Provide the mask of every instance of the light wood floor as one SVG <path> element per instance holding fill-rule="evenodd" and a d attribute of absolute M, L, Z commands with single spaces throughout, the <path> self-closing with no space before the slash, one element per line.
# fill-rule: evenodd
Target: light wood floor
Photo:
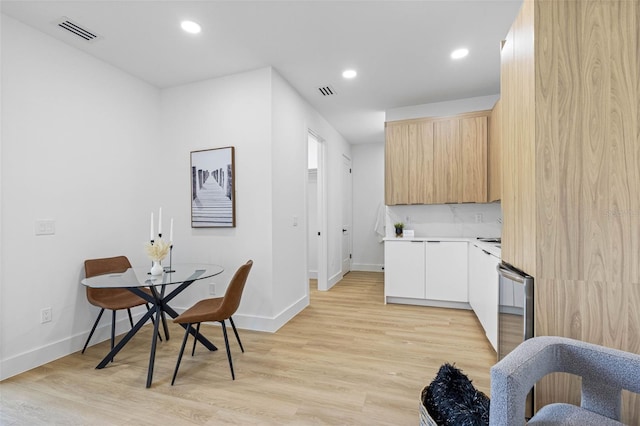
<path fill-rule="evenodd" d="M 329 292 L 318 292 L 311 286 L 311 305 L 275 334 L 239 330 L 246 352 L 242 354 L 232 338 L 232 351 L 237 379 L 231 380 L 219 326 L 203 325 L 202 329 L 222 350 L 209 352 L 199 345 L 195 357 L 185 354 L 175 386 L 169 385 L 183 333 L 171 323 L 172 340 L 159 344 L 153 386 L 145 389 L 151 327 L 147 325 L 120 353 L 113 364 L 102 370 L 93 369 L 108 350 L 109 341 L 93 346 L 83 355 L 79 352 L 6 380 L 0 384 L 0 424 L 5 425 L 216 425 L 229 424 L 252 425 L 416 425 L 419 421 L 418 405 L 420 392 L 433 379 L 442 362 L 456 363 L 482 392 L 489 393 L 489 367 L 495 363 L 495 355 L 472 311 L 383 304 L 383 273 L 351 272 Z"/>

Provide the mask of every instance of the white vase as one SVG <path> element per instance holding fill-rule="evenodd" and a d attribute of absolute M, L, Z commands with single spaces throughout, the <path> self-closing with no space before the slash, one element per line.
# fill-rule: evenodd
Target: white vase
<path fill-rule="evenodd" d="M 163 268 L 160 261 L 153 261 L 153 263 L 150 272 L 152 276 L 154 276 L 161 275 L 163 272 Z"/>

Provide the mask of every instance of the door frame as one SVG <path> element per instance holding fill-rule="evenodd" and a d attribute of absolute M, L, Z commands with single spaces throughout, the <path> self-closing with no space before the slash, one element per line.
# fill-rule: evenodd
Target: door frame
<path fill-rule="evenodd" d="M 347 247 L 349 255 L 349 266 L 347 271 L 344 270 L 344 258 L 342 257 L 344 253 L 344 236 L 341 240 L 341 273 L 343 277 L 350 271 L 353 263 L 352 257 L 353 239 L 353 186 L 352 163 L 352 159 L 345 154 L 342 154 L 342 168 L 341 173 L 346 171 L 345 167 L 348 166 L 349 170 L 348 177 L 348 185 L 342 180 L 342 191 L 347 191 L 346 203 L 350 203 L 350 209 L 345 204 L 345 194 L 343 193 L 341 198 L 342 206 L 341 205 L 342 211 L 341 219 L 343 230 L 344 228 L 345 209 L 349 209 L 348 227 L 348 238 Z M 344 173 L 342 176 L 344 180 Z"/>
<path fill-rule="evenodd" d="M 309 127 L 306 135 L 308 139 L 311 135 L 317 142 L 317 159 L 318 163 L 317 168 L 317 198 L 316 202 L 317 214 L 318 237 L 317 288 L 320 291 L 328 291 L 328 252 L 327 231 L 328 227 L 327 222 L 327 184 L 326 161 L 326 141 Z M 308 259 L 308 253 L 309 241 L 306 241 L 305 248 L 307 255 L 304 259 Z M 309 269 L 307 263 L 307 281 L 306 288 L 308 292 Z M 305 167 L 306 182 L 308 183 L 308 169 Z M 306 141 L 305 146 L 309 147 Z M 309 232 L 306 233 L 308 239 Z"/>

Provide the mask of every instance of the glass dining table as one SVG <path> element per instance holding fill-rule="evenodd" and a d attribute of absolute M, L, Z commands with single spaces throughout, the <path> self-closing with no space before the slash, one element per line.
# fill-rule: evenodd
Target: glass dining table
<path fill-rule="evenodd" d="M 155 276 L 149 275 L 149 267 L 137 268 L 130 268 L 121 273 L 111 273 L 80 280 L 83 285 L 94 288 L 125 288 L 147 301 L 152 307 L 145 313 L 131 329 L 113 348 L 95 368 L 100 369 L 104 368 L 141 328 L 150 319 L 155 317 L 153 335 L 151 345 L 146 387 L 150 387 L 152 382 L 154 363 L 159 331 L 159 323 L 163 322 L 166 339 L 170 339 L 165 319 L 165 313 L 174 318 L 179 315 L 168 303 L 193 283 L 218 275 L 224 271 L 223 267 L 212 264 L 197 264 L 183 263 L 172 265 L 170 272 L 164 272 L 160 275 Z M 218 348 L 202 335 L 191 328 L 190 333 L 210 350 L 214 352 Z M 147 287 L 151 292 L 143 291 Z"/>

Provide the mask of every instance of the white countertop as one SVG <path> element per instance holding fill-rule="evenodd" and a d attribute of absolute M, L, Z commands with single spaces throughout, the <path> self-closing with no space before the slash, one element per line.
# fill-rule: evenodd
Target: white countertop
<path fill-rule="evenodd" d="M 454 242 L 467 242 L 474 245 L 499 258 L 501 257 L 501 248 L 495 243 L 491 243 L 479 241 L 475 238 L 471 237 L 414 237 L 408 238 L 402 237 L 398 238 L 394 237 L 387 237 L 382 240 L 386 242 L 401 242 L 424 241 L 426 242 L 431 241 L 439 241 L 443 242 L 447 241 Z"/>

